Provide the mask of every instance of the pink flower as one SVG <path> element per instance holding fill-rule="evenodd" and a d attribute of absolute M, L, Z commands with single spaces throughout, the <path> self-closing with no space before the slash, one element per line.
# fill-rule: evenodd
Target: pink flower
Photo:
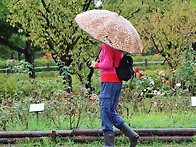
<path fill-rule="evenodd" d="M 5 102 L 10 103 L 13 101 L 10 99 L 9 99 Z"/>
<path fill-rule="evenodd" d="M 13 59 L 12 62 L 15 62 L 17 60 Z"/>
<path fill-rule="evenodd" d="M 196 62 L 194 65 L 196 66 Z"/>
<path fill-rule="evenodd" d="M 135 69 L 135 72 L 139 72 L 140 70 L 137 66 Z"/>
<path fill-rule="evenodd" d="M 157 95 L 157 90 L 154 90 L 154 95 Z"/>
<path fill-rule="evenodd" d="M 154 85 L 155 84 L 154 81 L 151 81 L 151 85 Z"/>
<path fill-rule="evenodd" d="M 15 93 L 14 96 L 17 96 L 17 93 Z"/>
<path fill-rule="evenodd" d="M 160 75 L 161 75 L 165 72 L 161 71 L 157 74 Z"/>
<path fill-rule="evenodd" d="M 155 108 L 157 105 L 156 101 L 154 104 Z"/>

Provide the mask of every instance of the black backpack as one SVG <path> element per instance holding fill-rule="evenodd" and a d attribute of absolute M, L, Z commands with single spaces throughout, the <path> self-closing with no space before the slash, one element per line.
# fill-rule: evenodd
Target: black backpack
<path fill-rule="evenodd" d="M 127 55 L 123 55 L 123 58 L 122 58 L 118 67 L 115 67 L 116 71 L 117 74 L 119 78 L 125 81 L 129 81 L 128 80 L 133 78 L 134 77 L 136 73 L 133 69 L 133 61 L 132 57 Z"/>

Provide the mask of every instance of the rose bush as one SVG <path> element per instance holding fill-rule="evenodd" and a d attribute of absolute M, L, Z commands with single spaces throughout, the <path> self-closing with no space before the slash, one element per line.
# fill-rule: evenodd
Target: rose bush
<path fill-rule="evenodd" d="M 1 112 L 0 121 L 0 126 L 2 126 L 1 130 L 6 130 L 6 127 L 9 122 L 20 122 L 23 124 L 24 130 L 28 130 L 29 120 L 29 112 L 30 104 L 34 104 L 43 103 L 45 104 L 45 109 L 42 115 L 42 120 L 44 119 L 46 124 L 56 126 L 56 128 L 61 129 L 73 129 L 78 128 L 83 118 L 87 116 L 93 122 L 95 118 L 99 117 L 98 101 L 96 100 L 98 99 L 97 95 L 93 95 L 89 97 L 89 93 L 87 89 L 81 87 L 78 91 L 70 93 L 65 92 L 67 91 L 62 90 L 62 91 L 52 95 L 50 97 L 41 97 L 40 95 L 32 96 L 33 95 L 26 96 L 20 93 L 20 97 L 26 97 L 19 100 L 11 97 L 10 98 L 6 100 L 7 99 L 2 98 L 0 102 L 0 114 Z M 64 125 L 65 121 L 69 125 Z"/>
<path fill-rule="evenodd" d="M 24 60 L 19 61 L 14 59 L 10 60 L 7 60 L 6 65 L 8 72 L 23 74 L 30 74 L 31 70 L 30 72 L 30 68 L 33 66 L 27 62 L 23 61 Z"/>
<path fill-rule="evenodd" d="M 10 60 L 7 65 L 9 65 L 8 69 L 14 73 L 17 73 L 14 71 L 19 71 L 20 75 L 15 82 L 16 86 L 12 93 L 1 95 L 0 104 L 0 122 L 1 130 L 6 130 L 9 123 L 13 122 L 16 123 L 22 123 L 23 130 L 27 130 L 30 122 L 29 105 L 35 103 L 45 103 L 45 108 L 44 112 L 40 114 L 43 121 L 44 119 L 44 124 L 48 126 L 55 126 L 56 129 L 68 129 L 79 128 L 81 123 L 84 118 L 88 127 L 93 124 L 98 117 L 99 119 L 99 106 L 98 93 L 99 95 L 98 87 L 95 92 L 89 95 L 89 91 L 82 86 L 77 85 L 77 87 L 73 92 L 69 93 L 65 91 L 65 85 L 62 85 L 63 81 L 62 77 L 56 75 L 55 79 L 46 80 L 35 78 L 37 79 L 30 79 L 26 75 L 23 79 L 21 75 L 25 75 L 29 72 L 22 72 L 22 70 L 24 63 L 22 64 L 15 60 Z M 172 115 L 172 113 L 179 113 L 179 112 L 183 113 L 194 110 L 190 107 L 190 96 L 194 94 L 195 88 L 194 82 L 195 78 L 195 59 L 190 56 L 193 54 L 186 53 L 182 58 L 184 58 L 181 66 L 176 70 L 163 70 L 157 71 L 156 75 L 152 76 L 144 70 L 142 70 L 138 67 L 135 68 L 136 76 L 132 81 L 123 82 L 123 85 L 117 111 L 121 114 L 129 117 L 134 114 L 142 112 L 146 113 L 155 112 L 164 112 L 168 115 Z M 15 74 L 10 74 L 5 78 L 14 77 Z M 11 87 L 6 87 L 10 89 L 14 87 L 12 82 Z M 17 62 L 21 67 L 21 68 L 16 64 Z M 186 119 L 190 118 L 188 115 Z"/>
<path fill-rule="evenodd" d="M 150 113 L 152 110 L 169 112 L 174 111 L 178 112 L 179 111 L 185 111 L 189 109 L 190 101 L 190 96 L 194 94 L 195 88 L 193 80 L 196 80 L 195 77 L 196 72 L 195 71 L 194 58 L 186 53 L 186 55 L 179 69 L 175 70 L 167 71 L 158 71 L 156 75 L 152 77 L 147 75 L 144 70 L 137 67 L 135 69 L 136 73 L 136 77 L 131 81 L 125 82 L 123 86 L 122 95 L 122 100 L 131 103 L 133 113 L 137 112 L 142 111 Z M 126 107 L 128 106 L 123 106 Z"/>

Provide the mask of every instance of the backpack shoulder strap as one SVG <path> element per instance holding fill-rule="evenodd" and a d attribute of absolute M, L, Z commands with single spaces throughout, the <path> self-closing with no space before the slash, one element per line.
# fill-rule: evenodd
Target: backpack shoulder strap
<path fill-rule="evenodd" d="M 128 59 L 129 65 L 130 63 L 132 67 L 133 65 L 133 58 L 131 56 L 127 56 L 127 61 Z"/>

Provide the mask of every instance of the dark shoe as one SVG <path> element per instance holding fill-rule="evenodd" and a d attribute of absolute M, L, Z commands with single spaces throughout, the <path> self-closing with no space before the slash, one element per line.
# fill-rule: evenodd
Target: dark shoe
<path fill-rule="evenodd" d="M 104 146 L 102 147 L 114 147 L 114 145 L 115 133 L 113 132 L 104 132 Z"/>
<path fill-rule="evenodd" d="M 137 145 L 137 141 L 139 137 L 139 135 L 134 131 L 125 123 L 123 124 L 119 127 L 119 128 L 124 135 L 125 133 L 125 137 L 126 135 L 129 139 L 131 145 L 129 146 L 131 147 L 135 147 Z"/>

